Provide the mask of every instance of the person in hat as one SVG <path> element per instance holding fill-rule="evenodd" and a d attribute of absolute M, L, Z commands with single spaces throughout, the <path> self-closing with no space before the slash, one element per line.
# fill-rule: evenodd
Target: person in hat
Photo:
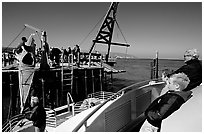
<path fill-rule="evenodd" d="M 27 43 L 27 38 L 26 37 L 22 37 L 21 40 L 21 41 L 17 47 L 16 48 L 15 53 L 19 54 L 20 53 L 22 52 L 22 46 L 25 46 L 26 41 Z"/>
<path fill-rule="evenodd" d="M 60 66 L 60 61 L 61 53 L 62 53 L 60 49 L 56 47 L 54 47 L 51 49 L 50 56 L 50 60 L 54 63 L 53 66 Z"/>
<path fill-rule="evenodd" d="M 141 128 L 140 127 L 140 132 L 160 132 L 162 121 L 168 117 L 176 111 L 191 97 L 192 97 L 192 91 L 184 91 L 184 90 L 188 85 L 190 81 L 188 77 L 183 73 L 179 73 L 177 74 L 173 74 L 169 79 L 169 83 L 167 84 L 169 91 L 161 96 L 154 100 L 145 111 L 145 120 Z"/>
<path fill-rule="evenodd" d="M 184 73 L 185 74 L 189 77 L 190 81 L 190 82 L 186 89 L 184 90 L 186 91 L 191 90 L 196 87 L 200 85 L 202 82 L 202 66 L 201 61 L 197 58 L 199 58 L 199 53 L 197 49 L 189 49 L 191 50 L 187 50 L 184 54 L 184 61 L 185 65 L 181 66 L 180 68 L 173 72 L 169 74 L 166 74 L 166 76 L 163 72 L 162 77 L 162 78 L 164 81 L 168 81 L 169 77 L 174 74 L 180 73 Z M 167 91 L 162 91 L 162 94 L 166 92 Z"/>
<path fill-rule="evenodd" d="M 76 44 L 73 50 L 73 53 L 76 59 L 76 64 L 79 68 L 80 62 L 80 49 L 79 45 Z"/>
<path fill-rule="evenodd" d="M 33 42 L 35 41 L 33 37 L 36 34 L 31 34 L 28 40 L 26 39 L 28 38 L 24 37 L 21 38 L 22 40 L 18 46 L 17 47 L 15 51 L 16 55 L 17 60 L 18 59 L 20 67 L 21 66 L 35 66 L 35 54 L 32 52 L 36 51 L 33 49 L 35 49 L 35 45 L 32 44 L 36 44 Z"/>

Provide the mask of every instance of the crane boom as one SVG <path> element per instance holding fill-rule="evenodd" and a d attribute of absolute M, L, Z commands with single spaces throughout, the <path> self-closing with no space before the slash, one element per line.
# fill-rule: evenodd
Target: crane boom
<path fill-rule="evenodd" d="M 115 43 L 111 42 L 112 40 L 112 38 L 114 26 L 116 19 L 116 15 L 117 9 L 119 2 L 113 2 L 110 7 L 105 17 L 103 22 L 97 35 L 95 39 L 94 41 L 93 39 L 93 44 L 90 49 L 89 52 L 90 55 L 96 43 L 100 43 L 107 44 L 108 46 L 107 57 L 109 57 L 110 49 L 111 45 L 116 45 L 129 47 L 131 45 L 127 44 Z M 106 60 L 108 60 L 107 58 Z"/>

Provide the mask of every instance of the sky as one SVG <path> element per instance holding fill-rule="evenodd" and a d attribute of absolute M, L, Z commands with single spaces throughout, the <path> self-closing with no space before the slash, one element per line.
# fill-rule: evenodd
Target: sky
<path fill-rule="evenodd" d="M 117 14 L 116 18 L 119 25 L 119 29 L 116 24 L 114 30 L 113 42 L 127 43 L 131 45 L 129 48 L 117 46 L 111 46 L 111 52 L 127 53 L 128 54 L 133 55 L 139 58 L 154 58 L 157 50 L 159 53 L 159 58 L 170 59 L 183 59 L 184 52 L 189 49 L 196 48 L 200 53 L 200 57 L 202 57 L 202 2 L 120 2 L 118 6 Z M 92 45 L 92 40 L 94 40 L 102 23 L 103 17 L 106 13 L 111 3 L 109 2 L 26 2 L 2 2 L 2 46 L 8 47 L 6 46 L 16 47 L 20 41 L 21 37 L 24 36 L 29 37 L 30 34 L 36 32 L 26 27 L 23 32 L 18 36 L 17 36 L 24 27 L 24 24 L 27 24 L 47 32 L 48 39 L 48 43 L 51 47 L 68 48 L 69 46 L 73 48 L 75 44 L 79 44 L 82 51 L 88 51 Z M 95 50 L 100 51 L 107 51 L 107 45 L 96 45 Z M 38 47 L 40 47 L 39 36 L 34 36 Z M 12 44 L 11 42 L 17 37 L 17 38 Z"/>

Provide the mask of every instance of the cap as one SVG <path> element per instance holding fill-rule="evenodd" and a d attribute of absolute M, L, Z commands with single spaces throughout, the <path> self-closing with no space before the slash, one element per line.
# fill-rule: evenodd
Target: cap
<path fill-rule="evenodd" d="M 26 43 L 27 39 L 26 37 L 22 37 L 22 41 L 25 41 Z"/>

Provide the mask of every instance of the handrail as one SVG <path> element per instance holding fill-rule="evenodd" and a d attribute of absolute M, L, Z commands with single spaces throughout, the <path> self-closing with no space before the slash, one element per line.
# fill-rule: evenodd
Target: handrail
<path fill-rule="evenodd" d="M 143 84 L 149 81 L 153 81 L 153 80 L 157 81 L 161 79 L 150 79 L 148 80 L 147 80 L 139 82 L 136 83 L 121 89 L 122 90 L 120 90 L 115 94 L 113 95 L 100 105 L 96 108 L 88 115 L 77 125 L 73 131 L 73 132 L 77 132 L 82 126 L 84 124 L 85 124 L 88 119 L 102 107 L 108 102 L 113 99 L 116 95 L 118 95 L 123 92 L 124 92 L 132 87 L 137 86 L 141 84 Z"/>
<path fill-rule="evenodd" d="M 20 114 L 16 115 L 12 117 L 3 124 L 2 128 L 2 132 L 6 131 L 5 132 L 8 130 L 9 132 L 11 130 L 14 125 L 15 127 L 15 124 L 19 121 L 24 118 L 23 114 Z M 7 129 L 10 128 L 9 130 Z"/>

